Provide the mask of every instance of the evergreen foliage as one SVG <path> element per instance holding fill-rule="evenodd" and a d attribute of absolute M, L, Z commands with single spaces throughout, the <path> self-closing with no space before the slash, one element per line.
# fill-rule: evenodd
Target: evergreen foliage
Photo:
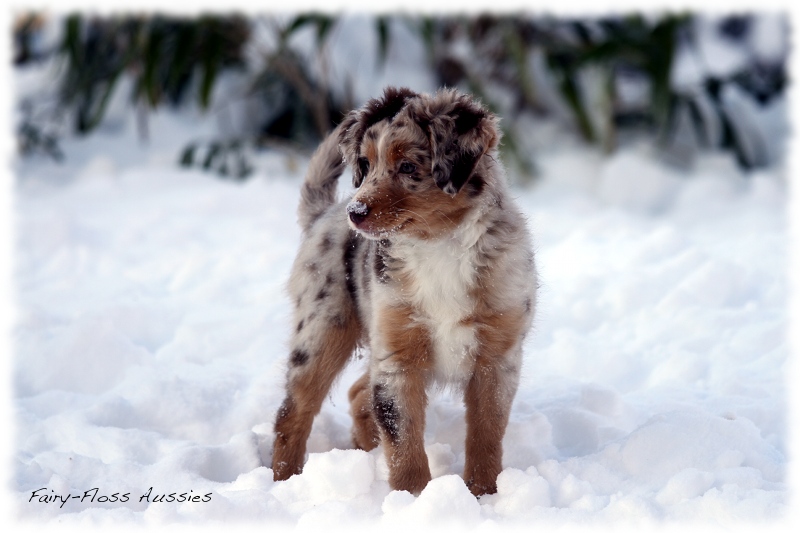
<path fill-rule="evenodd" d="M 410 28 L 427 52 L 427 65 L 440 85 L 457 86 L 475 94 L 503 118 L 505 153 L 526 175 L 534 172 L 534 159 L 522 146 L 517 117 L 552 115 L 565 117 L 586 142 L 598 144 L 611 153 L 619 141 L 619 132 L 634 129 L 656 136 L 667 155 L 694 138 L 689 150 L 724 147 L 733 151 L 742 168 L 754 168 L 770 164 L 764 133 L 755 124 L 751 111 L 785 90 L 785 65 L 755 62 L 726 79 L 711 77 L 689 90 L 674 85 L 672 78 L 676 49 L 691 44 L 694 15 L 685 13 L 648 17 L 633 15 L 575 19 L 511 15 L 453 16 L 415 16 L 383 15 L 371 17 L 376 38 L 378 66 L 385 66 L 398 21 Z M 74 133 L 89 134 L 102 122 L 109 101 L 123 75 L 130 75 L 134 81 L 131 103 L 143 113 L 163 105 L 180 106 L 192 100 L 204 111 L 210 106 L 214 88 L 224 70 L 238 69 L 251 79 L 248 96 L 262 102 L 258 128 L 249 137 L 190 143 L 179 157 L 180 163 L 243 178 L 252 172 L 245 149 L 278 143 L 311 149 L 356 103 L 347 87 L 332 87 L 323 67 L 312 66 L 292 42 L 298 32 L 312 30 L 317 57 L 324 56 L 341 16 L 310 12 L 292 17 L 266 17 L 274 37 L 257 70 L 247 63 L 245 50 L 251 38 L 253 20 L 238 15 L 190 17 L 126 15 L 107 17 L 72 14 L 63 19 L 63 40 L 54 52 L 64 63 L 57 85 L 59 115 L 69 117 Z M 23 99 L 23 117 L 17 132 L 22 153 L 44 152 L 57 159 L 64 156 L 58 146 L 58 134 L 43 127 L 31 101 Z M 32 47 L 32 35 L 42 27 L 42 15 L 32 14 L 21 18 L 15 28 L 15 64 L 23 64 L 46 55 Z M 726 39 L 741 39 L 748 34 L 751 15 L 723 18 L 718 30 Z M 632 81 L 645 88 L 646 103 L 631 104 L 620 93 L 620 85 Z"/>

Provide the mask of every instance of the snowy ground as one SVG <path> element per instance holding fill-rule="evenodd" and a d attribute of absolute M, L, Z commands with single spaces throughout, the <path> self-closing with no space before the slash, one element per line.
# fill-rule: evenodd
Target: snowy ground
<path fill-rule="evenodd" d="M 505 440 L 504 466 L 496 495 L 473 499 L 459 476 L 464 464 L 464 414 L 459 398 L 445 394 L 434 398 L 427 414 L 426 447 L 434 479 L 418 498 L 389 490 L 383 454 L 350 450 L 346 392 L 364 361 L 354 361 L 315 422 L 304 474 L 274 484 L 270 468 L 272 420 L 281 399 L 291 310 L 283 289 L 299 239 L 295 210 L 304 161 L 277 155 L 262 156 L 259 175 L 242 185 L 174 167 L 178 133 L 187 126 L 163 115 L 154 117 L 152 149 L 137 146 L 132 132 L 67 143 L 67 166 L 29 160 L 16 164 L 14 281 L 19 319 L 13 331 L 13 403 L 16 425 L 13 483 L 16 516 L 25 522 L 119 524 L 240 523 L 317 525 L 454 521 L 477 526 L 670 523 L 754 524 L 779 519 L 787 512 L 787 415 L 785 374 L 787 361 L 787 191 L 778 169 L 743 177 L 727 155 L 703 157 L 691 176 L 677 174 L 656 162 L 646 145 L 629 147 L 608 158 L 575 146 L 556 146 L 540 153 L 541 182 L 516 192 L 535 234 L 542 281 L 538 319 L 527 344 L 525 369 Z M 199 502 L 153 501 L 171 493 L 201 497 Z M 45 504 L 40 496 L 81 496 Z"/>

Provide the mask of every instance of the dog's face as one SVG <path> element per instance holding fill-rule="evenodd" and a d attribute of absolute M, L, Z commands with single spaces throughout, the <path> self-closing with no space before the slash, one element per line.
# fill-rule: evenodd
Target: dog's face
<path fill-rule="evenodd" d="M 485 177 L 481 175 L 479 161 L 496 147 L 499 139 L 496 117 L 472 99 L 453 90 L 440 91 L 432 96 L 417 94 L 407 89 L 388 88 L 382 98 L 370 100 L 364 107 L 349 114 L 341 125 L 340 142 L 343 153 L 353 172 L 354 186 L 360 188 L 347 207 L 351 226 L 369 238 L 378 239 L 400 234 L 425 239 L 437 237 L 455 229 L 483 191 Z"/>

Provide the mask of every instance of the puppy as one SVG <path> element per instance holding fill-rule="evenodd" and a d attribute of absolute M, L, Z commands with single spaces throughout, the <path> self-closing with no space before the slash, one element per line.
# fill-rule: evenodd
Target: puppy
<path fill-rule="evenodd" d="M 277 414 L 272 464 L 275 481 L 301 472 L 311 424 L 338 373 L 358 345 L 370 349 L 369 370 L 349 389 L 355 446 L 368 451 L 382 443 L 389 467 L 390 488 L 418 494 L 431 479 L 424 443 L 426 390 L 434 381 L 461 389 L 466 407 L 466 458 L 463 478 L 475 496 L 496 492 L 496 479 L 502 468 L 502 441 L 520 376 L 523 340 L 535 311 L 537 280 L 530 237 L 523 216 L 512 201 L 496 151 L 500 137 L 497 117 L 467 95 L 448 88 L 431 95 L 387 87 L 382 97 L 370 100 L 361 109 L 350 112 L 313 155 L 301 193 L 299 217 L 304 237 L 290 276 L 289 289 L 295 308 L 286 396 Z M 351 166 L 356 194 L 348 201 L 335 203 L 336 183 L 346 164 Z"/>

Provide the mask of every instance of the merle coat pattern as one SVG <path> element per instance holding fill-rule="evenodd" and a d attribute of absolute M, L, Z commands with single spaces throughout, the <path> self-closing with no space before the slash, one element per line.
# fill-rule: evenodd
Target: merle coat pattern
<path fill-rule="evenodd" d="M 275 481 L 301 472 L 312 422 L 337 375 L 358 345 L 370 349 L 369 369 L 349 390 L 355 446 L 368 451 L 382 443 L 390 471 L 390 487 L 418 494 L 432 478 L 423 444 L 428 385 L 439 382 L 462 390 L 466 409 L 466 461 L 463 478 L 474 495 L 496 492 L 496 477 L 502 469 L 502 441 L 519 378 L 522 356 L 521 345 L 535 312 L 537 280 L 531 243 L 524 219 L 512 200 L 496 153 L 500 137 L 497 118 L 472 98 L 449 88 L 430 95 L 388 87 L 382 96 L 351 112 L 314 153 L 302 190 L 299 215 L 304 237 L 290 276 L 289 290 L 295 306 L 286 396 L 277 414 L 272 464 Z M 346 164 L 351 166 L 356 194 L 349 200 L 336 203 L 336 184 Z"/>

